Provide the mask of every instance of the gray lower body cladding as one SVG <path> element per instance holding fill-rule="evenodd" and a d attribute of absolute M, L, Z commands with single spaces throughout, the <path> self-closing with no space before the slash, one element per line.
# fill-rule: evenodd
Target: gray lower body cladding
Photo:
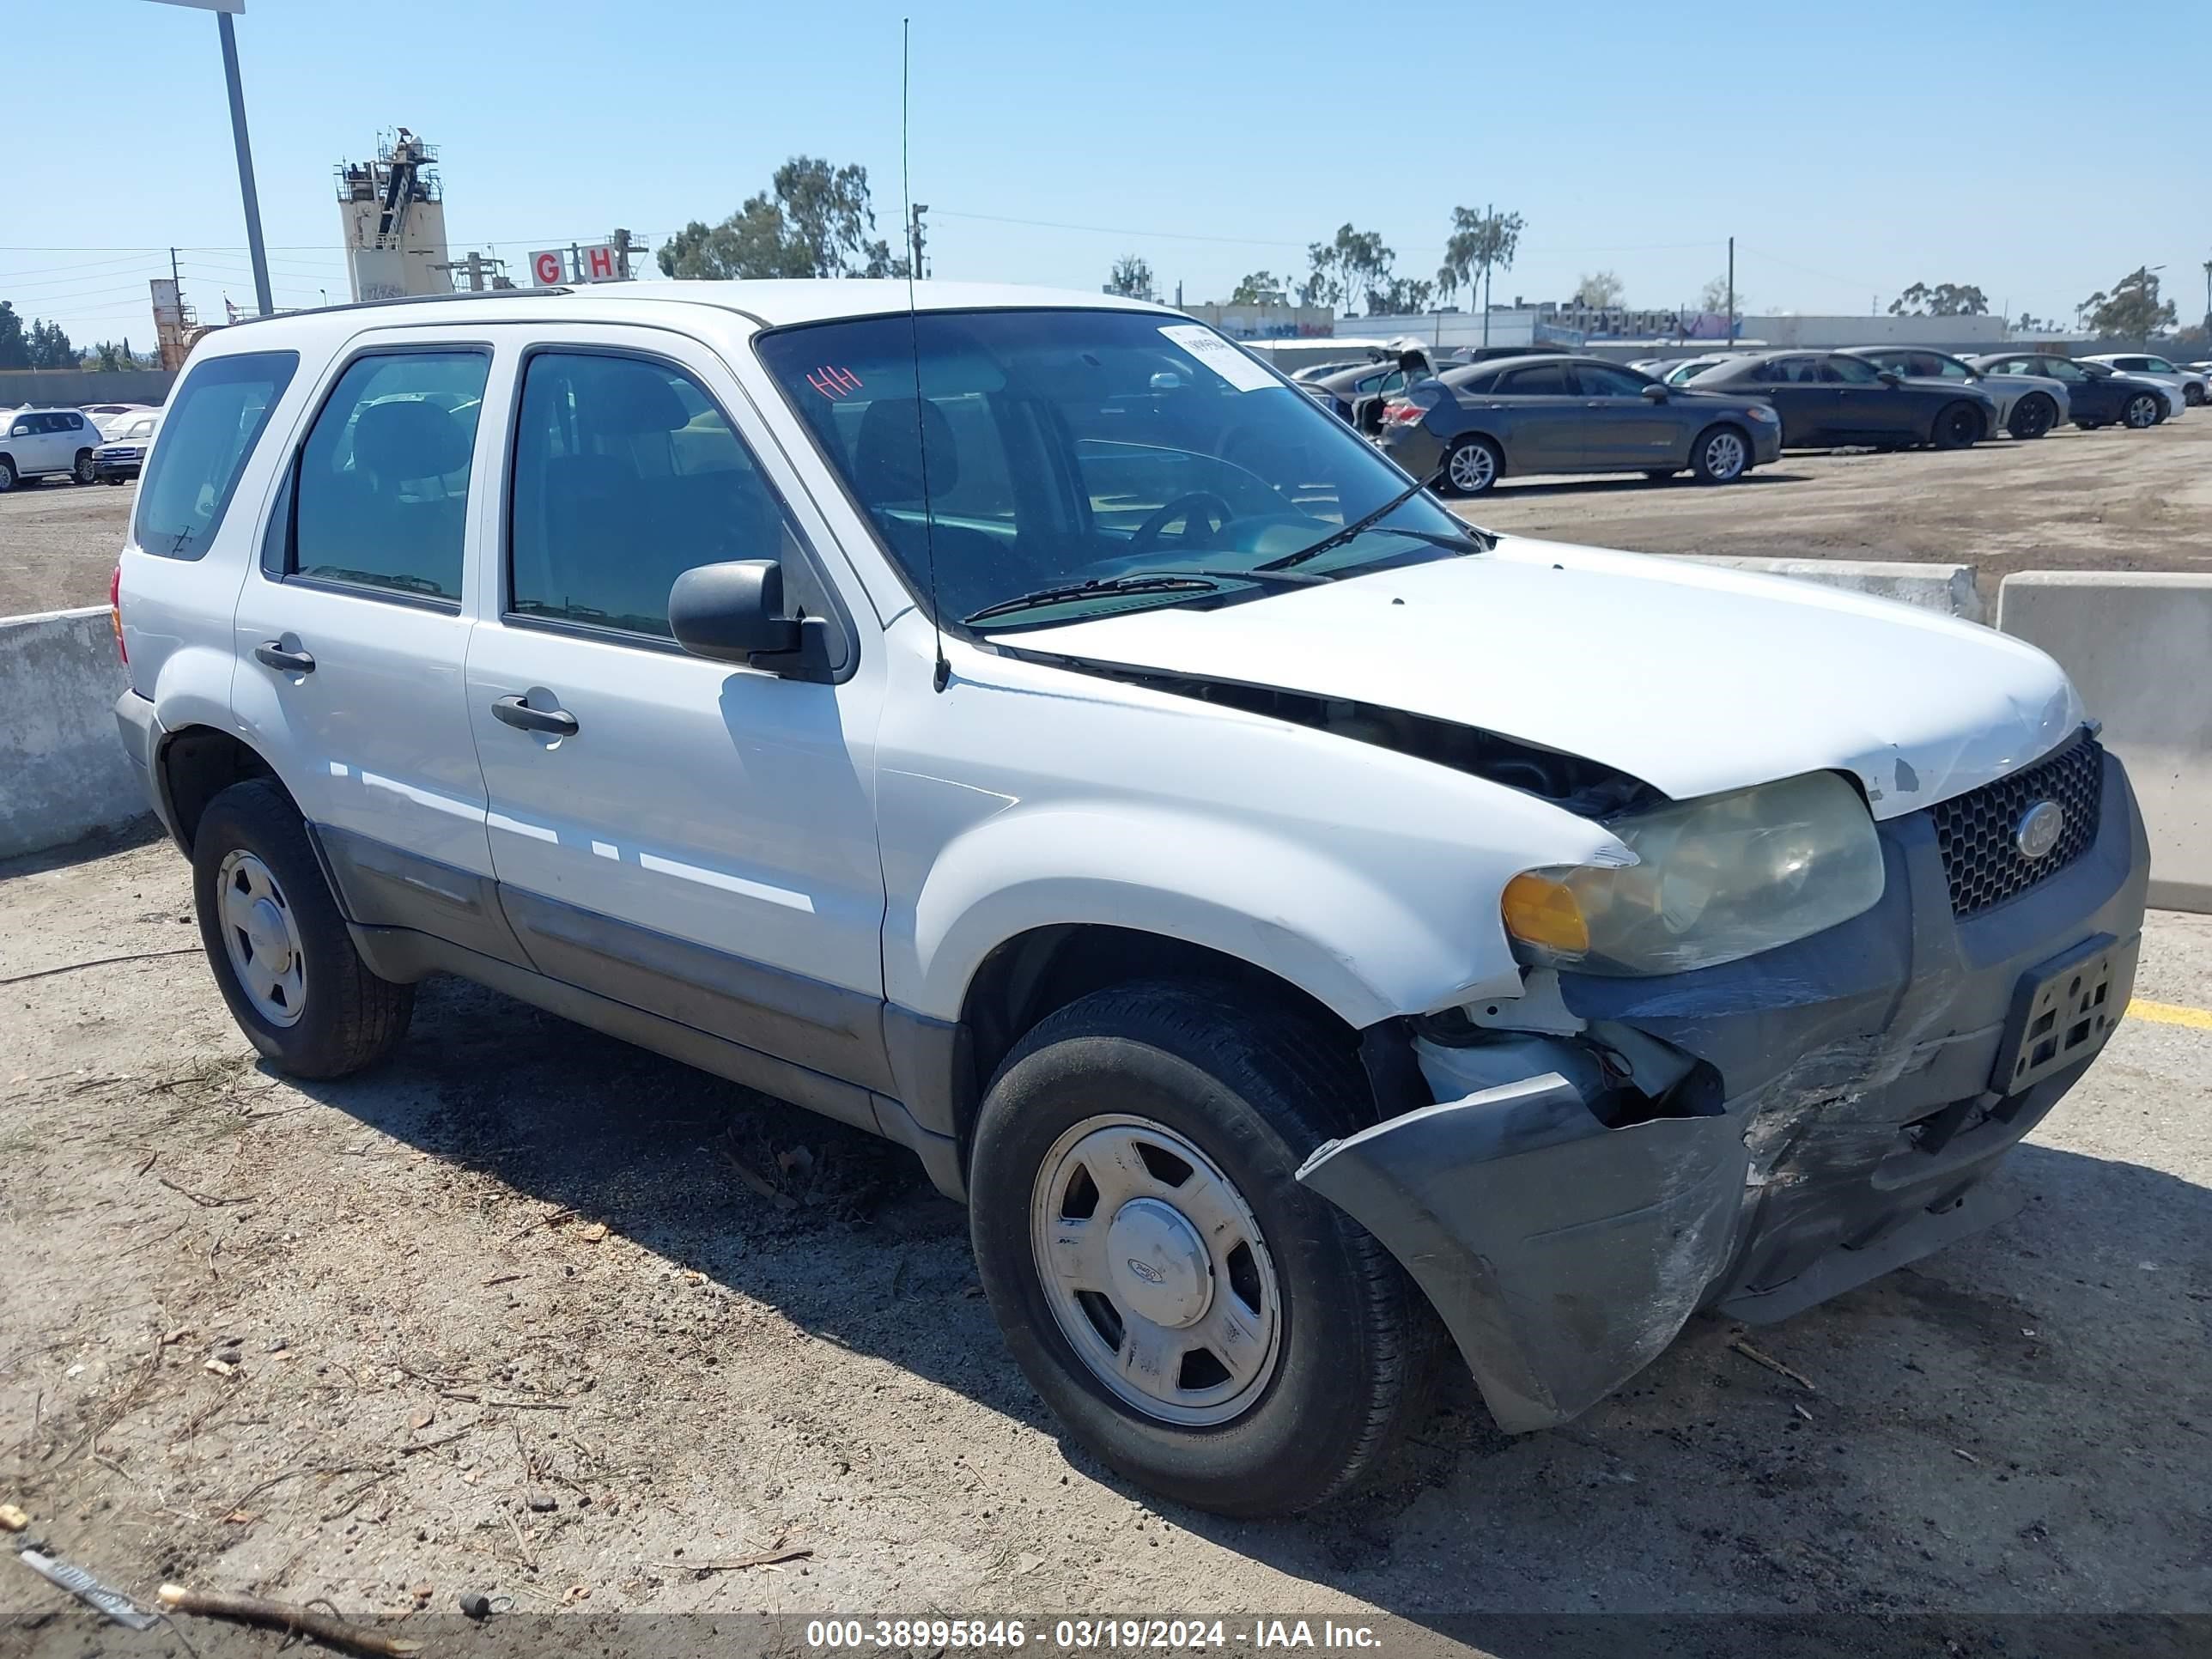
<path fill-rule="evenodd" d="M 1692 1314 L 1706 1306 L 1748 1320 L 1780 1318 L 1878 1276 L 2009 1213 L 1985 1178 L 2081 1075 L 2130 994 L 2149 866 L 2145 834 L 2122 768 L 2105 758 L 2098 839 L 2070 865 L 2018 896 L 1969 917 L 1954 916 L 1933 820 L 1923 811 L 1881 825 L 1887 877 L 1884 898 L 1867 914 L 1796 945 L 1710 969 L 1640 980 L 1562 975 L 1561 997 L 1575 1016 L 1654 1037 L 1718 1076 L 1717 1091 L 1687 1091 L 1642 1121 L 1605 1121 L 1576 1084 L 1551 1073 L 1405 1114 L 1316 1151 L 1299 1178 L 1365 1224 L 1403 1263 L 1444 1317 L 1501 1427 L 1517 1431 L 1558 1425 L 1589 1407 L 1658 1355 Z M 2026 994 L 2043 986 L 2062 995 L 2076 967 L 2094 978 L 2099 1026 L 2075 1060 L 2059 1052 L 2022 1073 L 2025 1087 L 1993 1090 L 1992 1072 L 2015 1051 Z"/>

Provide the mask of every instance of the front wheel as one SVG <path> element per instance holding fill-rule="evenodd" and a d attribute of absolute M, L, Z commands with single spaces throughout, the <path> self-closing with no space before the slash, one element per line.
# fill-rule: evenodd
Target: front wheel
<path fill-rule="evenodd" d="M 2185 405 L 2191 407 L 2202 406 L 2206 402 L 2207 395 L 2204 388 L 2193 383 L 2185 386 L 2184 395 Z"/>
<path fill-rule="evenodd" d="M 2146 429 L 2160 422 L 2164 417 L 2163 404 L 2154 394 L 2146 392 L 2132 394 L 2125 405 L 2123 413 L 2123 422 L 2130 429 Z"/>
<path fill-rule="evenodd" d="M 1470 496 L 1483 494 L 1492 487 L 1503 471 L 1503 455 L 1492 441 L 1477 435 L 1459 439 L 1447 453 L 1444 464 L 1444 488 L 1449 494 Z"/>
<path fill-rule="evenodd" d="M 328 1079 L 356 1071 L 383 1057 L 404 1036 L 412 1013 L 415 988 L 382 980 L 361 960 L 323 877 L 302 820 L 288 796 L 271 781 L 256 778 L 226 788 L 207 805 L 193 838 L 194 893 L 202 939 L 219 988 L 247 1040 L 282 1071 L 295 1076 Z"/>
<path fill-rule="evenodd" d="M 1692 451 L 1692 469 L 1699 483 L 1723 484 L 1738 481 L 1749 469 L 1752 453 L 1749 441 L 1739 428 L 1730 426 L 1716 426 L 1701 434 Z"/>
<path fill-rule="evenodd" d="M 2057 425 L 2058 415 L 2055 401 L 2043 393 L 2033 393 L 2021 400 L 2012 411 L 2008 428 L 2014 439 L 2024 441 L 2039 439 L 2049 434 Z"/>
<path fill-rule="evenodd" d="M 76 453 L 72 470 L 74 482 L 80 485 L 89 485 L 95 481 L 95 468 L 93 453 L 89 449 Z"/>
<path fill-rule="evenodd" d="M 0 495 L 9 493 L 15 488 L 18 476 L 11 459 L 0 455 Z"/>
<path fill-rule="evenodd" d="M 1422 1405 L 1435 1352 L 1436 1320 L 1396 1262 L 1364 1228 L 1295 1180 L 1299 1163 L 1322 1142 L 1361 1127 L 1350 1104 L 1367 1090 L 1352 1052 L 1229 987 L 1159 983 L 1098 991 L 1046 1018 L 1011 1053 L 988 1091 L 975 1130 L 969 1177 L 971 1233 L 984 1289 L 1023 1372 L 1081 1443 L 1123 1474 L 1170 1497 L 1222 1514 L 1257 1518 L 1303 1512 L 1353 1486 L 1377 1464 Z"/>
<path fill-rule="evenodd" d="M 1948 450 L 1969 447 L 1985 436 L 1986 428 L 1982 412 L 1969 403 L 1960 401 L 1947 405 L 1938 412 L 1931 429 L 1931 441 L 1936 448 Z"/>

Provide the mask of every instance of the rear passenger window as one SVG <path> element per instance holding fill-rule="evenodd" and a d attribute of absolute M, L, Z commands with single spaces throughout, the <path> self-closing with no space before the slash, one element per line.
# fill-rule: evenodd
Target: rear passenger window
<path fill-rule="evenodd" d="M 457 605 L 460 597 L 468 489 L 476 429 L 489 359 L 476 351 L 410 351 L 363 356 L 348 367 L 323 406 L 300 453 L 292 494 L 289 573 L 315 580 L 385 591 L 442 605 Z"/>
<path fill-rule="evenodd" d="M 810 615 L 823 614 L 823 604 L 778 498 L 720 410 L 688 373 L 664 363 L 611 355 L 547 351 L 532 355 L 525 369 L 513 471 L 509 555 L 512 615 L 668 639 L 667 599 L 676 578 L 696 566 L 739 559 L 775 558 L 782 562 L 787 588 Z"/>
<path fill-rule="evenodd" d="M 271 408 L 287 387 L 300 362 L 295 351 L 273 351 L 223 356 L 204 360 L 190 370 L 169 401 L 164 440 L 156 448 L 139 488 L 133 538 L 143 551 L 162 556 L 196 560 L 204 555 L 221 525 L 244 464 L 262 435 Z"/>

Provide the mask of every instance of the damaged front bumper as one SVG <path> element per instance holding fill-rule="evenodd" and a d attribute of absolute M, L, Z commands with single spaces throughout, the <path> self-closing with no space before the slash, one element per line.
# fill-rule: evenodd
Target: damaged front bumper
<path fill-rule="evenodd" d="M 1925 811 L 1881 823 L 1886 893 L 1872 911 L 1801 943 L 1712 969 L 1638 980 L 1562 974 L 1560 1000 L 1593 1032 L 1622 1030 L 1666 1046 L 1694 1069 L 1637 1121 L 1599 1109 L 1586 1067 L 1565 1066 L 1398 1115 L 1315 1152 L 1297 1177 L 1358 1220 L 1403 1263 L 1444 1319 L 1501 1427 L 1522 1431 L 1565 1422 L 1602 1398 L 1656 1357 L 1701 1307 L 1753 1321 L 1785 1317 L 2003 1218 L 2015 1206 L 1980 1183 L 2080 1077 L 2127 1005 L 2149 869 L 2145 833 L 2122 768 L 2105 756 L 2097 837 L 2071 864 L 2015 896 L 1965 917 L 1954 915 L 1934 818 Z"/>

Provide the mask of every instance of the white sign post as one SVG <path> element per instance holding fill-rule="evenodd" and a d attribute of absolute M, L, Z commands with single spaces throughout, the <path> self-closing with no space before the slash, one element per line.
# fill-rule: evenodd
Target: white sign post
<path fill-rule="evenodd" d="M 216 13 L 250 254 L 258 311 L 264 316 L 272 313 L 273 305 L 245 113 L 232 15 L 244 12 L 244 0 L 161 0 L 166 3 Z"/>

